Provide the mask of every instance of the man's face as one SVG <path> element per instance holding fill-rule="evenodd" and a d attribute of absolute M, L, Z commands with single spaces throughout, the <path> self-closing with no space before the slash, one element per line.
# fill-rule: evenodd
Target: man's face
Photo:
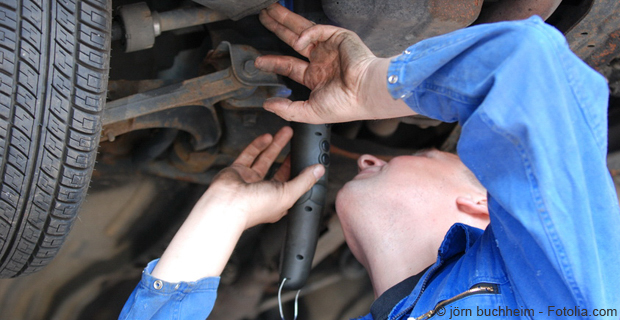
<path fill-rule="evenodd" d="M 411 156 L 398 156 L 387 162 L 370 155 L 363 155 L 358 160 L 359 173 L 339 191 L 336 201 L 336 208 L 348 243 L 356 257 L 364 264 L 362 251 L 378 245 L 387 249 L 393 241 L 397 241 L 404 236 L 423 245 L 427 242 L 436 241 L 438 237 L 443 237 L 451 225 L 456 222 L 456 206 L 455 199 L 470 187 L 465 174 L 466 167 L 456 155 L 436 150 L 428 150 Z"/>

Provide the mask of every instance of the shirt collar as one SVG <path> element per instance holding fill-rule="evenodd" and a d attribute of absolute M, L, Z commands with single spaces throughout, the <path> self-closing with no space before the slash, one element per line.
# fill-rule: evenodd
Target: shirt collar
<path fill-rule="evenodd" d="M 393 286 L 387 290 L 378 298 L 374 302 L 371 306 L 370 310 L 373 320 L 383 320 L 387 319 L 390 313 L 396 304 L 404 298 L 408 296 L 428 269 L 427 268 L 417 274 L 410 277 Z"/>
<path fill-rule="evenodd" d="M 442 260 L 446 260 L 451 258 L 458 254 L 466 252 L 478 239 L 483 234 L 483 230 L 460 223 L 455 223 L 449 230 L 445 236 L 443 241 L 438 251 L 438 261 Z"/>

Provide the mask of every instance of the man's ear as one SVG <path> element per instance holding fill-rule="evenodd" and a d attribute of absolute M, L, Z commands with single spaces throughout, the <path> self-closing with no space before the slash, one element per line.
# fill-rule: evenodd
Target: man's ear
<path fill-rule="evenodd" d="M 489 217 L 489 213 L 486 196 L 482 196 L 475 198 L 468 196 L 460 196 L 456 198 L 456 203 L 458 210 L 466 214 L 471 218 L 477 220 L 483 221 L 483 220 L 488 222 Z"/>

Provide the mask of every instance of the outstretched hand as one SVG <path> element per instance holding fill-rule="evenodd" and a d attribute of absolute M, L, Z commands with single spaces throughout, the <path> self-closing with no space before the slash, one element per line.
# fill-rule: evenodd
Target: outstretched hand
<path fill-rule="evenodd" d="M 387 118 L 414 114 L 404 104 L 394 109 L 385 109 L 385 103 L 389 104 L 394 101 L 386 90 L 386 76 L 389 59 L 380 59 L 373 55 L 356 34 L 345 29 L 327 25 L 317 25 L 276 3 L 261 11 L 259 18 L 262 24 L 309 61 L 305 61 L 294 57 L 284 56 L 263 56 L 256 59 L 255 66 L 264 71 L 277 73 L 288 77 L 312 90 L 308 101 L 294 101 L 282 98 L 268 99 L 264 104 L 264 108 L 277 114 L 286 120 L 311 123 L 328 123 L 367 119 Z"/>
<path fill-rule="evenodd" d="M 277 157 L 292 137 L 293 132 L 290 127 L 284 127 L 273 137 L 269 134 L 262 135 L 254 140 L 238 157 L 231 166 L 224 169 L 217 175 L 207 193 L 217 198 L 220 203 L 244 215 L 246 223 L 245 229 L 263 223 L 275 222 L 282 218 L 285 214 L 302 195 L 309 190 L 324 173 L 324 166 L 316 165 L 307 168 L 296 177 L 289 181 L 290 173 L 290 158 L 287 158 L 274 175 L 270 181 L 263 180 Z"/>

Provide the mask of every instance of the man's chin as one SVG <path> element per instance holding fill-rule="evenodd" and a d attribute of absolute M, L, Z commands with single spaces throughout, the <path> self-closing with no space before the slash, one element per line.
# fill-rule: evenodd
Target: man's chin
<path fill-rule="evenodd" d="M 343 197 L 346 197 L 346 195 L 343 195 L 343 191 L 345 193 L 347 192 L 344 190 L 346 186 L 346 184 L 337 192 L 335 200 L 335 205 L 336 213 L 338 214 L 344 210 L 343 203 L 341 202 L 345 201 Z"/>
<path fill-rule="evenodd" d="M 341 189 L 337 192 L 335 200 L 335 206 L 337 214 L 341 217 L 342 214 L 345 214 L 353 209 L 355 205 L 359 205 L 360 201 L 358 197 L 356 197 L 356 185 L 355 181 L 350 181 L 345 183 Z"/>

